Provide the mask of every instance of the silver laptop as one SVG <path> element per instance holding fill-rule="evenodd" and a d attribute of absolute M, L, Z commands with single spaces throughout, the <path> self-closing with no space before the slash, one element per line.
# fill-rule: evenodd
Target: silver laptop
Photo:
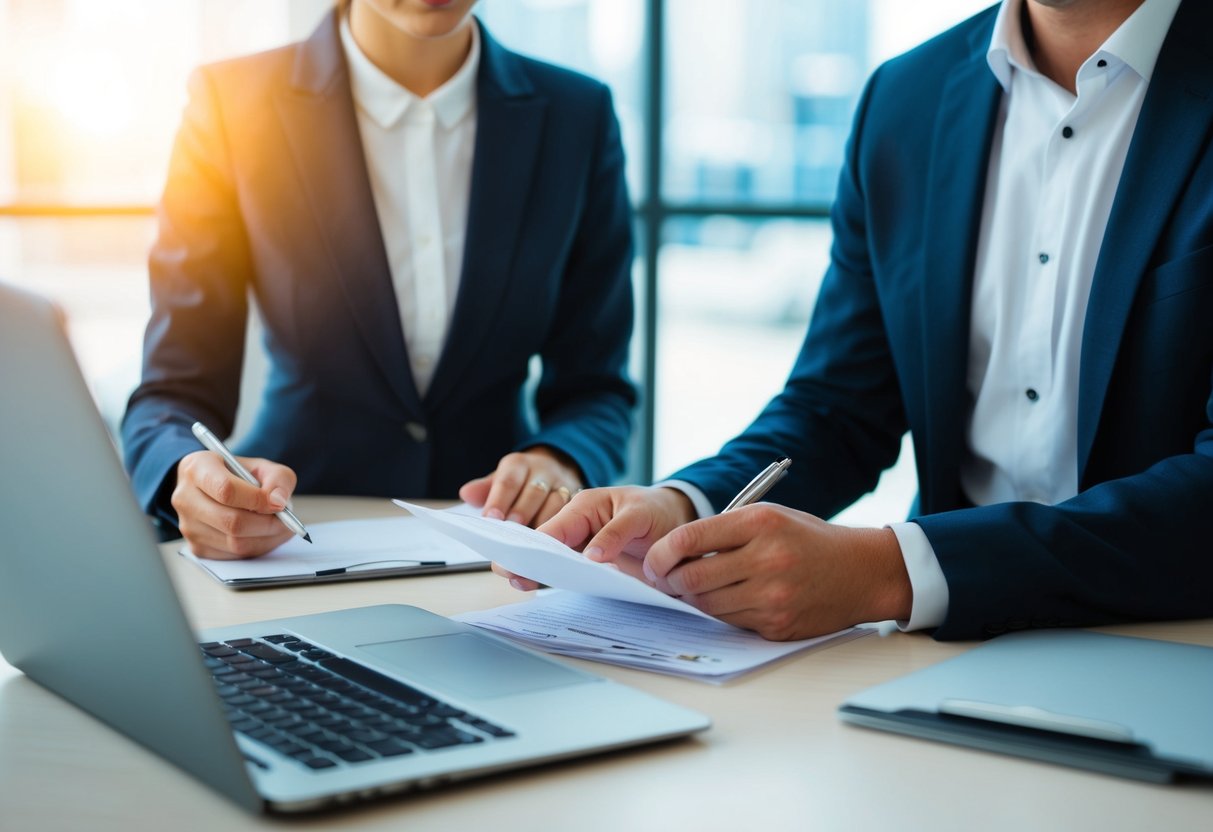
<path fill-rule="evenodd" d="M 0 653 L 27 675 L 251 810 L 304 811 L 363 798 L 425 788 L 508 769 L 688 735 L 710 726 L 704 717 L 415 607 L 382 605 L 191 633 L 146 521 L 140 511 L 73 357 L 54 307 L 42 298 L 0 286 Z"/>

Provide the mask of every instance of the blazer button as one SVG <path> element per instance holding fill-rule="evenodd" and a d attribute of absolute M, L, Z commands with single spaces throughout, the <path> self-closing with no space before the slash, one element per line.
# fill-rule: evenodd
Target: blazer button
<path fill-rule="evenodd" d="M 404 425 L 404 429 L 413 440 L 418 443 L 424 443 L 428 438 L 428 433 L 426 427 L 422 424 L 418 422 L 408 422 Z"/>

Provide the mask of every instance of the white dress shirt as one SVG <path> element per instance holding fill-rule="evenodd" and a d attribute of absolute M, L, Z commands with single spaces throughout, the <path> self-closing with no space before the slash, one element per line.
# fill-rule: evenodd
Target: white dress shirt
<path fill-rule="evenodd" d="M 1157 57 L 1180 0 L 1147 0 L 1078 68 L 1075 96 L 1037 71 L 1028 51 L 1021 26 L 1021 0 L 1003 0 L 986 59 L 1005 92 L 993 137 L 974 275 L 967 383 L 973 405 L 967 421 L 966 448 L 961 461 L 961 487 L 975 506 L 1009 501 L 1060 502 L 1078 494 L 1077 413 L 1081 341 L 1092 278 L 1121 172 Z M 912 616 L 902 629 L 933 627 L 943 622 L 948 606 L 948 587 L 931 545 L 918 525 L 907 523 L 891 525 L 900 543 L 914 593 Z"/>
<path fill-rule="evenodd" d="M 479 28 L 472 24 L 472 44 L 467 59 L 454 76 L 424 99 L 414 95 L 376 67 L 355 42 L 347 20 L 342 19 L 340 31 L 350 73 L 353 98 L 374 201 L 397 300 L 412 374 L 419 393 L 424 397 L 440 357 L 457 294 L 462 265 L 476 127 L 476 79 L 480 56 Z"/>
<path fill-rule="evenodd" d="M 963 491 L 976 506 L 1008 501 L 1059 502 L 1077 495 L 1077 410 L 1081 339 L 1092 278 L 1117 185 L 1156 60 L 1180 0 L 1147 0 L 1078 68 L 1075 96 L 1037 71 L 1025 43 L 1020 18 L 1023 0 L 1004 0 L 996 20 L 986 60 L 1005 93 L 994 132 L 974 274 L 967 382 L 972 402 L 960 472 Z M 890 524 L 898 539 L 913 589 L 912 618 L 897 623 L 903 631 L 938 626 L 947 615 L 948 586 L 928 538 L 916 523 Z M 712 512 L 706 496 L 686 482 L 662 482 L 687 494 L 702 517 Z"/>

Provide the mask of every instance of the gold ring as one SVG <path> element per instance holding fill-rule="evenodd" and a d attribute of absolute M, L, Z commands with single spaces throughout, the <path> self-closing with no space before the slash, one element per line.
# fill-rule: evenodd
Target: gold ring
<path fill-rule="evenodd" d="M 554 493 L 559 494 L 567 504 L 572 498 L 572 494 L 569 488 L 562 485 L 554 489 Z"/>
<path fill-rule="evenodd" d="M 531 486 L 536 488 L 546 494 L 551 490 L 550 484 L 541 478 L 535 477 L 530 483 Z"/>

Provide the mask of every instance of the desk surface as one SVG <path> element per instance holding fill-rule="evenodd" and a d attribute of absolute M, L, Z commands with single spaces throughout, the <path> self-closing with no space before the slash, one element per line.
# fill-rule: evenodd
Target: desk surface
<path fill-rule="evenodd" d="M 874 636 L 798 657 L 723 687 L 591 663 L 582 666 L 712 716 L 714 728 L 694 739 L 552 765 L 289 823 L 300 828 L 473 830 L 824 829 L 950 830 L 955 829 L 1199 829 L 1213 819 L 1213 786 L 1155 786 L 845 726 L 834 716 L 837 703 L 861 689 L 952 656 L 975 645 L 936 643 L 925 635 Z M 0 660 L 0 827 L 8 830 L 283 829 L 287 821 L 251 817 L 175 768 L 34 684 Z M 475 573 L 232 592 L 173 554 L 175 547 L 167 543 L 163 553 L 193 623 L 200 628 L 382 603 L 410 603 L 447 615 L 519 600 L 518 593 L 491 574 Z M 300 498 L 298 512 L 310 522 L 397 513 L 388 501 L 343 498 Z M 1109 627 L 1110 632 L 1213 645 L 1213 621 Z"/>

